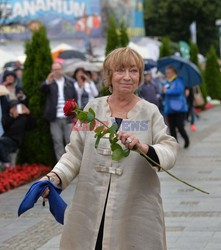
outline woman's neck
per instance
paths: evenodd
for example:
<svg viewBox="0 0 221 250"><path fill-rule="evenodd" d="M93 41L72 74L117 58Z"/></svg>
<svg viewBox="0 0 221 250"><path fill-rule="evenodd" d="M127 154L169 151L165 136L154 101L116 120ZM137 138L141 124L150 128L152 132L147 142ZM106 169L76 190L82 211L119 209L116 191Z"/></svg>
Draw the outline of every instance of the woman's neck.
<svg viewBox="0 0 221 250"><path fill-rule="evenodd" d="M112 94L108 99L109 107L110 107L112 116L114 117L123 118L121 119L127 118L127 114L136 104L139 99L140 98L135 95L131 95L131 94L127 96L120 96L116 94Z"/></svg>
<svg viewBox="0 0 221 250"><path fill-rule="evenodd" d="M123 106L128 104L132 102L136 99L137 99L137 96L133 95L135 94L122 95L114 93L110 96L110 101L114 103L120 104L124 105Z"/></svg>

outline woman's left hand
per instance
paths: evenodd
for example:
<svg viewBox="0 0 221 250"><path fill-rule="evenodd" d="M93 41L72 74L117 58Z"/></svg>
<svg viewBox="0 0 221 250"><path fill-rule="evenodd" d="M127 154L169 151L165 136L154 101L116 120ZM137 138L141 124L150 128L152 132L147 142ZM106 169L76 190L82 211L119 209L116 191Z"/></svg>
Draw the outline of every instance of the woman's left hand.
<svg viewBox="0 0 221 250"><path fill-rule="evenodd" d="M144 144L141 144L139 140L134 134L121 131L120 131L117 133L119 141L120 140L122 144L124 144L126 148L133 150L140 150L144 153L147 153L149 148L148 145Z"/></svg>

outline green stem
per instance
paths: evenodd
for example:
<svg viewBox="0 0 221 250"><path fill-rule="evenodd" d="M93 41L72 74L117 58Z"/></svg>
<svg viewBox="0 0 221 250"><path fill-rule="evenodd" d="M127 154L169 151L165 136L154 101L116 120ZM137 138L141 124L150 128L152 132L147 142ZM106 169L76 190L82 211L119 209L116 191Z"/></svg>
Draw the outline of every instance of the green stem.
<svg viewBox="0 0 221 250"><path fill-rule="evenodd" d="M183 183L188 186L201 192L206 194L210 194L209 193L197 187L192 185L185 181L179 178L172 174L156 162L149 157L139 149L137 149L138 152L148 160L152 162L153 164L157 166L169 175L175 179Z"/></svg>
<svg viewBox="0 0 221 250"><path fill-rule="evenodd" d="M96 120L102 124L108 129L110 128L107 126L107 125L97 118L94 119Z"/></svg>

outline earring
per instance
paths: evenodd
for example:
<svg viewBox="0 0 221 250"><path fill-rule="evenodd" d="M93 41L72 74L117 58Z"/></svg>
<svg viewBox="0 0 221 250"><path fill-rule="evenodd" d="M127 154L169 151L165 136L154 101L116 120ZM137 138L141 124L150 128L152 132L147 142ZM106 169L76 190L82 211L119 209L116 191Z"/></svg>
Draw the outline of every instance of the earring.
<svg viewBox="0 0 221 250"><path fill-rule="evenodd" d="M112 93L112 85L110 85L109 88L108 88L110 93Z"/></svg>

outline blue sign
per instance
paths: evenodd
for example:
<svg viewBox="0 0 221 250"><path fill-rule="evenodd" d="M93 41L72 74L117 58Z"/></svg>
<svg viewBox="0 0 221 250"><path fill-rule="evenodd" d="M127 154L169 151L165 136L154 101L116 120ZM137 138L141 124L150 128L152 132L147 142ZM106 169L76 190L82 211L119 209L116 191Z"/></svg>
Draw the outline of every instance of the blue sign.
<svg viewBox="0 0 221 250"><path fill-rule="evenodd" d="M4 37L14 39L23 39L30 36L30 31L35 24L41 22L47 27L49 38L60 39L77 37L75 38L96 37L100 37L102 33L101 25L100 6L100 0L12 0L0 5L0 9L2 14L0 20L1 28L0 37Z"/></svg>

